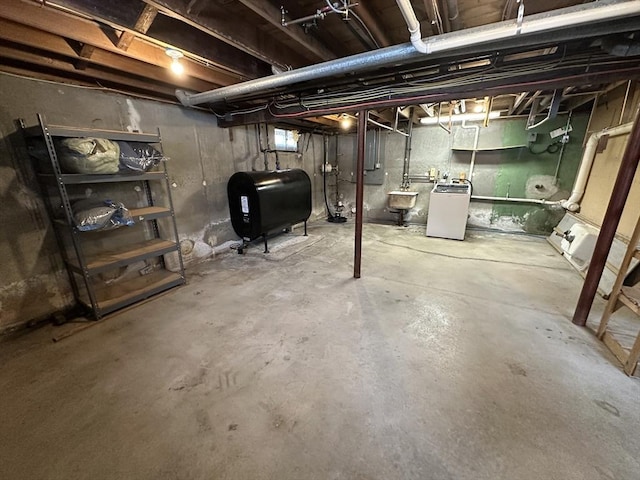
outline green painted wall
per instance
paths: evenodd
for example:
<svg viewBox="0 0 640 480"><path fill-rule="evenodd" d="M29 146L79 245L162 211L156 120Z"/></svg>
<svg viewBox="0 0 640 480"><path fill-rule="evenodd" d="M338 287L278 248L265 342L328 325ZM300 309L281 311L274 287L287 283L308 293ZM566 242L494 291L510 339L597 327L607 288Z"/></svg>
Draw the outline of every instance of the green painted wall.
<svg viewBox="0 0 640 480"><path fill-rule="evenodd" d="M525 131L526 119L504 123L502 145L527 144L527 135L532 132L538 133L537 139L529 147L507 150L500 152L493 195L497 197L528 197L526 189L527 180L534 175L545 175L554 176L560 152L550 153L544 150L555 141L550 137L549 132L566 125L567 118L565 114L530 131ZM493 206L492 217L497 218L508 216L519 218L526 232L545 234L550 232L565 212L561 208L537 205L497 202ZM588 115L578 115L571 118L573 130L570 134L570 141L565 147L558 175L559 192L553 196L551 200L565 198L571 190L575 176L579 166L583 150L582 144L588 121Z"/></svg>

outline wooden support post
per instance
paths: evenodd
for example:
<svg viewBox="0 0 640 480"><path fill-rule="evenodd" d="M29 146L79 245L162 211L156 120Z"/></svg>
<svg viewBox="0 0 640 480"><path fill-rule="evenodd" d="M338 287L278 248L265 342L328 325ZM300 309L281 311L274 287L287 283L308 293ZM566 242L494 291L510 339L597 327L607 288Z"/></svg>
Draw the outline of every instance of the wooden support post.
<svg viewBox="0 0 640 480"><path fill-rule="evenodd" d="M362 237L363 215L364 174L365 154L366 128L367 124L368 111L361 110L358 115L357 140L356 197L356 214L355 237L354 270L354 278L361 278L361 259Z"/></svg>
<svg viewBox="0 0 640 480"><path fill-rule="evenodd" d="M633 181L640 159L640 116L636 116L635 122L632 128L608 205L583 286L572 321L576 325L585 326L606 262Z"/></svg>

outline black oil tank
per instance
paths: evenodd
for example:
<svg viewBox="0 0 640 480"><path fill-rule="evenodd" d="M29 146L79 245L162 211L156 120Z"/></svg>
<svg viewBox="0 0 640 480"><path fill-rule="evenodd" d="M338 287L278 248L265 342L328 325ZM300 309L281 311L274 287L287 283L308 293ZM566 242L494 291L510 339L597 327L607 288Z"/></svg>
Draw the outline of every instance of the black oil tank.
<svg viewBox="0 0 640 480"><path fill-rule="evenodd" d="M236 234L245 239L253 240L259 237L307 220L311 213L311 185L310 178L304 170L298 169L289 170L238 172L230 177L227 187L231 222Z"/></svg>

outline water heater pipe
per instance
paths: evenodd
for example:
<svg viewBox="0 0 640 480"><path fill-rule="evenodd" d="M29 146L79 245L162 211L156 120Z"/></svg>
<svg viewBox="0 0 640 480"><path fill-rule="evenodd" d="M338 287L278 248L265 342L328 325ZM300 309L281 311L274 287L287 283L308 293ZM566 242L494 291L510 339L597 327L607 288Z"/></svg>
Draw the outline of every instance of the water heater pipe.
<svg viewBox="0 0 640 480"><path fill-rule="evenodd" d="M572 212L578 211L580 207L580 202L583 197L591 170L597 151L598 144L601 138L605 136L614 137L631 133L633 123L628 123L611 128L608 128L592 134L587 142L580 165L578 173L576 177L571 195L568 200L564 200L560 203L564 208Z"/></svg>

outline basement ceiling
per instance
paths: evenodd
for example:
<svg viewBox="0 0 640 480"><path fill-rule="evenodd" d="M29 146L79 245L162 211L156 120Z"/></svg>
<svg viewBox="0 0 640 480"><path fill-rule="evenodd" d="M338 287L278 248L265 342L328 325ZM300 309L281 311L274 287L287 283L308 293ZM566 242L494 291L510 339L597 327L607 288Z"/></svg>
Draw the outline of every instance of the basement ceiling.
<svg viewBox="0 0 640 480"><path fill-rule="evenodd" d="M362 0L346 9L343 1L331 5L342 14L332 11L325 0L18 0L5 3L0 11L0 71L70 83L101 87L176 102L175 88L190 92L201 92L323 62L406 43L410 34L395 0ZM406 104L423 104L411 111L414 120L430 115L446 117L450 112L480 105L509 114L525 114L550 108L554 93L561 109L587 108L595 96L628 79L640 77L637 42L640 18L633 16L605 29L586 29L577 36L550 36L528 45L500 41L481 49L460 50L449 56L419 58L400 64L373 69L357 75L341 75L202 107L211 109L220 117L222 125L275 121L305 126L335 128L341 111L354 111L361 102L370 102L379 120L391 125L398 113L390 108L406 97ZM516 0L412 0L423 38L505 21L515 21L520 3ZM580 0L523 0L525 16L586 3ZM168 47L182 52L183 75L176 75L170 71L172 60L165 52Z"/></svg>

